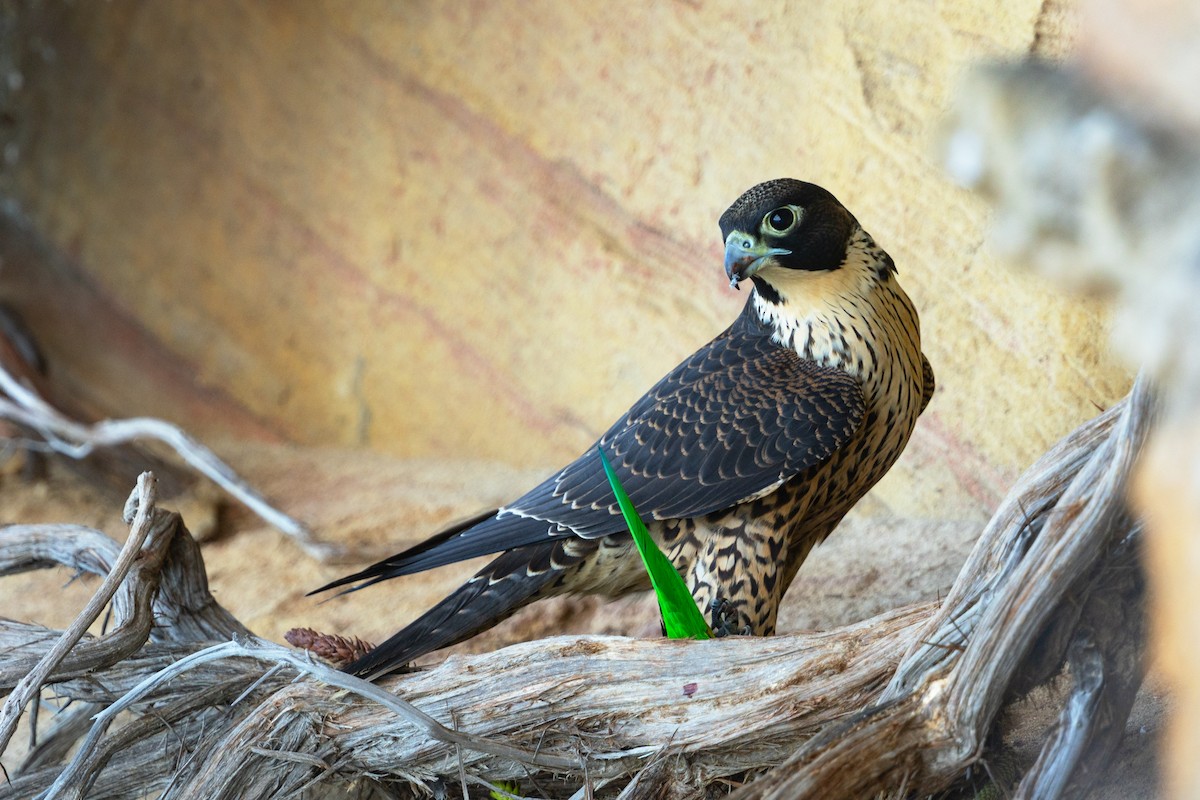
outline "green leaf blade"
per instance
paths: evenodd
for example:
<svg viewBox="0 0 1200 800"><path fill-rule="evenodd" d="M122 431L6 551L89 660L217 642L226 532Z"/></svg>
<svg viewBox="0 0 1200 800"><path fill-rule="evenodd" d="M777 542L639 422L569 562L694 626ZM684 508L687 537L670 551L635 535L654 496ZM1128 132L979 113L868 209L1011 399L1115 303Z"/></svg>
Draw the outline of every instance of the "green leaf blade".
<svg viewBox="0 0 1200 800"><path fill-rule="evenodd" d="M668 638L710 639L712 632L697 607L693 598L684 581L650 535L628 495L623 488L602 448L597 449L606 475L648 574L657 598Z"/></svg>

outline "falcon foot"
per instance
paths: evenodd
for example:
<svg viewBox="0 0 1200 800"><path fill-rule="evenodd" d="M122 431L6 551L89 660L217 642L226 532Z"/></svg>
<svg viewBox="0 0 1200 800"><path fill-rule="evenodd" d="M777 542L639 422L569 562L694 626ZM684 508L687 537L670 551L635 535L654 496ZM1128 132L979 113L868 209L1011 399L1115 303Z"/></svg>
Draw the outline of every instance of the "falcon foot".
<svg viewBox="0 0 1200 800"><path fill-rule="evenodd" d="M735 630L737 614L728 599L718 597L711 602L709 608L712 622L711 626L714 637L718 638L730 635L740 635L747 636L753 633L750 624L745 625L740 631Z"/></svg>

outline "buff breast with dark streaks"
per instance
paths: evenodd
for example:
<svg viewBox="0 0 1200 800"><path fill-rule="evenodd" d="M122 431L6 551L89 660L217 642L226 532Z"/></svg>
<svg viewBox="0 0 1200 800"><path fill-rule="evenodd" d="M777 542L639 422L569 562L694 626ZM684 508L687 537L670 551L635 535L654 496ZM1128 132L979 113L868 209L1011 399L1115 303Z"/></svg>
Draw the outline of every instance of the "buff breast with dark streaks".
<svg viewBox="0 0 1200 800"><path fill-rule="evenodd" d="M753 283L743 311L730 327L665 376L579 458L512 503L454 527L324 589L359 582L354 588L488 553L501 554L446 599L347 669L371 677L399 669L416 657L474 635L536 599L567 592L618 595L648 587L648 581L601 468L595 447L604 448L627 492L718 633L771 634L780 602L811 548L828 536L849 509L895 464L934 390L933 372L921 351L918 314L898 282L895 264L830 192L812 184L786 179L755 185L720 217L726 272L732 286Z"/></svg>

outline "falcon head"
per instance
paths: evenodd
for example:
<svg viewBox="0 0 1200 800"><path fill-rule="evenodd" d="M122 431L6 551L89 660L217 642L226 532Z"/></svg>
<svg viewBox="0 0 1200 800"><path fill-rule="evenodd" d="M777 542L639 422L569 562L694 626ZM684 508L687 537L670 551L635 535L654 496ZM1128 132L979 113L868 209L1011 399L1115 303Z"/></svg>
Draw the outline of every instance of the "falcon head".
<svg viewBox="0 0 1200 800"><path fill-rule="evenodd" d="M845 259L848 241L858 222L832 194L817 185L791 179L778 179L756 185L744 193L721 217L719 221L725 245L725 269L733 287L742 279L753 278L760 291L769 287L771 273L776 270L828 271L838 269Z"/></svg>

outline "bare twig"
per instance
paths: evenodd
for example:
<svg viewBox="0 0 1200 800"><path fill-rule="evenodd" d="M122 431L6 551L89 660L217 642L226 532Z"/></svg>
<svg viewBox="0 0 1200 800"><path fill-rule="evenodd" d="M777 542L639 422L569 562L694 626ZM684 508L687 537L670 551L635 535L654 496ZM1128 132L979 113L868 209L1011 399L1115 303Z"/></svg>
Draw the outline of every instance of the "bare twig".
<svg viewBox="0 0 1200 800"><path fill-rule="evenodd" d="M0 391L8 397L0 395L0 416L38 432L55 451L75 459L83 458L94 450L142 440L158 441L170 447L187 463L248 507L265 521L296 541L308 554L320 560L328 560L342 555L341 548L318 540L305 525L277 509L209 449L173 424L155 418L137 418L103 421L87 425L68 418L0 366Z"/></svg>

